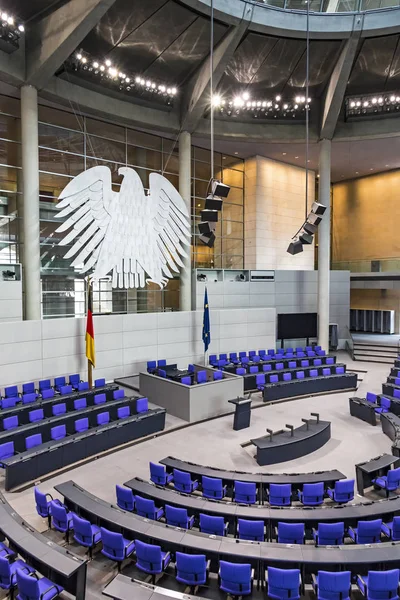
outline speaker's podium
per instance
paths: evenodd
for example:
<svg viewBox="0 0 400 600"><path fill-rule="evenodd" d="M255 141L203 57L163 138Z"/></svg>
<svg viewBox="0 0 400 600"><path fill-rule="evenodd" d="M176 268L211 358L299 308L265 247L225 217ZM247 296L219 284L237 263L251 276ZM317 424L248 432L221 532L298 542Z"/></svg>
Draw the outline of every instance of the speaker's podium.
<svg viewBox="0 0 400 600"><path fill-rule="evenodd" d="M251 415L251 399L242 398L238 397L238 398L227 401L234 405L235 409L233 427L234 430L240 430L249 427L250 423Z"/></svg>

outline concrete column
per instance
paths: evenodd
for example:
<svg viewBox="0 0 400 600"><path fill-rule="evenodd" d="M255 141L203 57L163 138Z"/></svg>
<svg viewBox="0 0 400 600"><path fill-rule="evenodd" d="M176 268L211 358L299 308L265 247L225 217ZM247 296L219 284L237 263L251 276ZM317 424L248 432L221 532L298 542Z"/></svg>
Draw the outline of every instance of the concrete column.
<svg viewBox="0 0 400 600"><path fill-rule="evenodd" d="M318 342L324 350L329 351L329 313L330 291L330 249L331 197L331 140L324 139L320 142L319 169L319 202L327 207L318 229L318 313L319 331Z"/></svg>
<svg viewBox="0 0 400 600"><path fill-rule="evenodd" d="M23 196L23 267L25 302L25 319L30 320L41 320L40 256L40 226L39 203L39 163L38 140L38 114L37 89L31 86L22 86L21 91L21 129Z"/></svg>
<svg viewBox="0 0 400 600"><path fill-rule="evenodd" d="M182 131L179 136L179 191L187 207L190 221L191 219L191 134L186 131ZM192 274L191 263L191 247L185 247L189 257L183 258L184 268L181 269L180 278L180 310L185 311L190 311L192 307L191 294L191 278Z"/></svg>

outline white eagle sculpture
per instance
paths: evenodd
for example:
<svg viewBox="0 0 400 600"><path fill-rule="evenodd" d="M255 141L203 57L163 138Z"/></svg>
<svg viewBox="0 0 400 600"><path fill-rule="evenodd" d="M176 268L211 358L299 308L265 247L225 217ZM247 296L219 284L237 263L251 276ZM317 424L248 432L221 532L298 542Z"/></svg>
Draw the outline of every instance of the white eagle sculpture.
<svg viewBox="0 0 400 600"><path fill-rule="evenodd" d="M131 167L119 167L118 174L124 176L119 192L113 192L110 168L103 166L96 166L83 172L68 183L60 195L57 208L63 209L56 217L67 219L56 231L62 232L72 228L59 245L64 246L74 242L72 247L65 255L66 259L74 257L72 266L83 265L81 273L94 269L90 279L97 280L105 277L112 271L112 287L141 288L148 282L153 282L163 288L173 275L171 271L179 272L178 266L184 266L180 256L188 256L182 245L190 246L191 235L189 214L183 199L171 183L162 175L152 172L149 177L149 195L145 193L140 177Z"/></svg>

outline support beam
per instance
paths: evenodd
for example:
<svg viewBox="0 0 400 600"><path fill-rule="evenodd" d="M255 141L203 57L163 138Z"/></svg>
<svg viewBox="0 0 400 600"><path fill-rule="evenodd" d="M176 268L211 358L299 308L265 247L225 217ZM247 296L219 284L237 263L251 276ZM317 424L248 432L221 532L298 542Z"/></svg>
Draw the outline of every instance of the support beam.
<svg viewBox="0 0 400 600"><path fill-rule="evenodd" d="M330 260L331 242L330 238L331 220L331 141L325 139L320 142L319 187L319 202L327 207L318 229L318 342L324 350L329 351L329 315L330 293Z"/></svg>
<svg viewBox="0 0 400 600"><path fill-rule="evenodd" d="M179 136L179 191L187 207L189 215L191 215L191 134L186 131L182 131ZM191 294L191 246L185 248L189 256L182 259L184 266L181 270L180 295L180 311L190 311L192 307Z"/></svg>
<svg viewBox="0 0 400 600"><path fill-rule="evenodd" d="M321 139L327 139L331 140L333 138L345 94L348 81L357 51L358 46L362 30L363 16L359 15L354 17L354 30L350 38L345 42L329 81L322 106Z"/></svg>
<svg viewBox="0 0 400 600"><path fill-rule="evenodd" d="M210 106L210 68L211 58L209 55L194 75L189 83L184 97L182 103L181 129L193 133L204 112ZM224 37L214 50L213 63L213 83L215 89L221 79L230 60L241 41L250 23L253 6L245 4L245 8L242 21L237 25L230 28Z"/></svg>
<svg viewBox="0 0 400 600"><path fill-rule="evenodd" d="M69 0L33 26L31 31L29 27L27 38L26 69L26 80L28 84L33 85L38 89L42 89L61 65L74 51L86 36L96 25L101 18L113 4L116 0Z"/></svg>

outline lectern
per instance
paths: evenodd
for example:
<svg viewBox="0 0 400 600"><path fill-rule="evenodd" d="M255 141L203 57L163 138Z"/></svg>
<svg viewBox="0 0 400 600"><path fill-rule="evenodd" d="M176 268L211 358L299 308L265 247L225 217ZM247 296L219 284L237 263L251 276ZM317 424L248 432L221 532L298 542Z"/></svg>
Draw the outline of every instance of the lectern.
<svg viewBox="0 0 400 600"><path fill-rule="evenodd" d="M251 415L251 399L242 398L238 397L239 398L227 401L235 406L235 410L233 426L233 430L240 430L249 427L250 423Z"/></svg>

